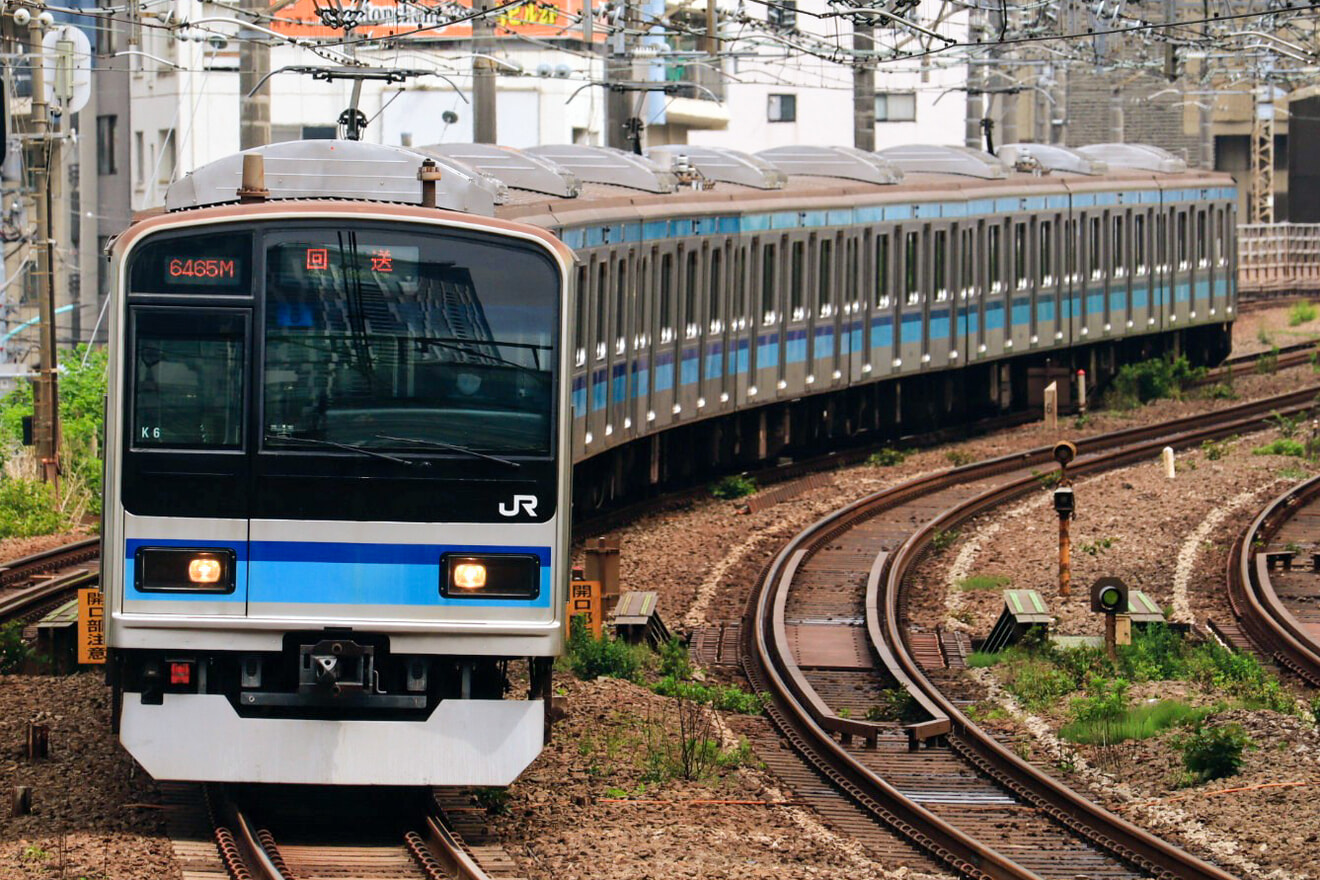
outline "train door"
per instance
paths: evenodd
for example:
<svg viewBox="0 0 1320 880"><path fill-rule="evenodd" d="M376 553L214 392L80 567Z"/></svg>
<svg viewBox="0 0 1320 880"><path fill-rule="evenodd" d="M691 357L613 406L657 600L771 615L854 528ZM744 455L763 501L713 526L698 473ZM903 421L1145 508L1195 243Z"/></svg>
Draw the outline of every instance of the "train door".
<svg viewBox="0 0 1320 880"><path fill-rule="evenodd" d="M952 234L957 244L956 259L957 263L955 321L955 350L951 352L951 360L964 364L969 362L971 355L975 350L975 338L979 330L979 315L976 309L976 230L973 221L965 221L955 226Z"/></svg>
<svg viewBox="0 0 1320 880"><path fill-rule="evenodd" d="M843 257L841 267L840 303L837 312L836 330L838 334L831 375L838 377L834 380L837 385L848 385L854 375L856 359L862 346L862 303L860 297L862 286L862 259L861 248L864 237L854 229L840 235Z"/></svg>
<svg viewBox="0 0 1320 880"><path fill-rule="evenodd" d="M1229 260L1228 248L1231 238L1227 233L1229 217L1227 203L1219 202L1214 205L1213 233L1214 237L1212 258L1213 264L1211 291L1210 314L1218 317L1222 320L1230 314L1225 308L1229 305L1228 296L1230 287L1228 274Z"/></svg>
<svg viewBox="0 0 1320 880"><path fill-rule="evenodd" d="M1197 203L1194 209L1195 222L1192 230L1194 237L1193 255L1194 259L1191 290L1192 290L1189 318L1193 320L1204 319L1209 312L1211 295L1211 261L1210 254L1211 238L1209 224L1212 208L1202 200Z"/></svg>
<svg viewBox="0 0 1320 880"><path fill-rule="evenodd" d="M1004 343L1004 353L1029 350L1033 318L1034 277L1032 246L1032 232L1035 219L1025 214L1012 217L1009 225L1011 254L1009 284L1008 325Z"/></svg>
<svg viewBox="0 0 1320 880"><path fill-rule="evenodd" d="M697 400L700 395L702 335L701 329L704 276L704 258L708 252L708 246L693 239L683 258L679 327L679 338L677 346L677 374L675 382L675 400L672 410L676 422L690 420L697 415Z"/></svg>
<svg viewBox="0 0 1320 880"><path fill-rule="evenodd" d="M628 336L631 323L628 292L635 287L635 280L632 276L634 262L627 251L622 251L617 254L613 264L614 271L611 286L611 350L610 355L608 417L605 432L607 444L614 445L624 441L627 433L624 424L630 415L629 380L630 357Z"/></svg>
<svg viewBox="0 0 1320 880"><path fill-rule="evenodd" d="M931 255L930 261L929 302L927 308L927 341L923 359L931 368L944 369L951 363L950 352L956 351L953 327L954 323L953 311L956 305L953 295L952 269L953 263L951 240L955 232L948 221L939 221L932 224L929 238Z"/></svg>
<svg viewBox="0 0 1320 880"><path fill-rule="evenodd" d="M1109 288L1103 332L1107 335L1122 334L1127 323L1129 314L1131 271L1129 238L1131 229L1131 209L1119 207L1111 213L1110 226L1112 233L1108 282Z"/></svg>
<svg viewBox="0 0 1320 880"><path fill-rule="evenodd" d="M653 318L654 286L659 249L652 247L649 252L643 252L637 262L637 273L633 306L632 347L632 358L629 368L629 395L631 403L625 425L631 436L641 436L646 432L648 424L646 416L651 409L652 399L652 386L651 373L654 363L652 323Z"/></svg>
<svg viewBox="0 0 1320 880"><path fill-rule="evenodd" d="M718 239L715 244L709 248L706 261L705 301L701 326L700 384L696 408L703 414L721 411L722 407L720 397L723 388L725 369L727 307L726 300L726 245Z"/></svg>
<svg viewBox="0 0 1320 880"><path fill-rule="evenodd" d="M129 294L125 388L132 389L123 443L122 480L124 559L122 611L130 613L242 616L247 612L249 540L248 449L256 440L247 423L254 378L253 312L250 305L208 308L196 302L175 306L139 303ZM164 561L162 573L169 577L178 559L170 560L170 547L204 548L228 559L234 588L226 592L198 593L140 589L143 566ZM191 301L201 295L186 291Z"/></svg>
<svg viewBox="0 0 1320 880"><path fill-rule="evenodd" d="M1051 347L1056 343L1056 337L1060 276L1058 239L1061 226L1060 214L1045 214L1038 219L1036 234L1036 271L1037 283L1033 313L1033 320L1031 340L1033 347Z"/></svg>
<svg viewBox="0 0 1320 880"><path fill-rule="evenodd" d="M985 281L981 298L982 310L982 330L977 352L983 357L997 357L1003 354L1008 322L1007 308L1009 245L1005 242L1007 222L995 217L985 223Z"/></svg>
<svg viewBox="0 0 1320 880"><path fill-rule="evenodd" d="M815 295L812 307L812 326L809 337L811 356L808 374L809 388L822 389L841 384L840 351L846 343L840 332L840 313L847 301L846 269L840 270L848 248L842 234L823 234L818 241L815 265Z"/></svg>
<svg viewBox="0 0 1320 880"><path fill-rule="evenodd" d="M680 335L678 323L679 275L685 249L669 244L661 245L656 270L656 299L653 322L655 334L651 372L652 400L646 416L648 432L669 425L673 417L673 407L676 401L677 359Z"/></svg>
<svg viewBox="0 0 1320 880"><path fill-rule="evenodd" d="M784 238L787 263L785 317L781 331L780 358L776 387L778 397L797 396L804 391L811 350L811 308L812 268L817 245L815 233L810 236L795 234Z"/></svg>
<svg viewBox="0 0 1320 880"><path fill-rule="evenodd" d="M1145 331L1151 316L1151 270L1150 261L1151 212L1149 208L1143 206L1133 210L1132 218L1132 247L1131 254L1132 280L1127 331L1133 333L1141 333Z"/></svg>
<svg viewBox="0 0 1320 880"><path fill-rule="evenodd" d="M872 307L867 337L868 352L866 362L872 366L872 375L881 376L897 371L896 325L896 305L894 243L897 232L893 227L887 227L872 236L873 266L873 284L870 296Z"/></svg>
<svg viewBox="0 0 1320 880"><path fill-rule="evenodd" d="M781 360L779 325L782 320L780 293L780 279L782 274L779 241L767 239L761 242L756 276L755 295L758 299L755 320L755 331L752 337L752 380L748 390L748 396L755 404L775 398Z"/></svg>
<svg viewBox="0 0 1320 880"><path fill-rule="evenodd" d="M1093 322L1099 326L1104 311L1104 269L1105 213L1096 207L1083 213L1081 220L1083 268L1080 286L1079 313L1074 324L1074 342L1083 341L1091 334Z"/></svg>
<svg viewBox="0 0 1320 880"><path fill-rule="evenodd" d="M1171 310L1171 316L1177 326L1185 326L1190 314L1191 308L1194 273L1194 250L1193 231L1195 219L1193 206L1180 204L1175 210L1174 223L1175 266L1173 306Z"/></svg>
<svg viewBox="0 0 1320 880"><path fill-rule="evenodd" d="M746 406L748 399L748 389L753 383L753 365L754 345L758 318L753 300L753 268L756 257L756 239L748 242L740 238L735 240L733 251L733 294L731 307L730 328L729 374L725 386L738 407Z"/></svg>
<svg viewBox="0 0 1320 880"><path fill-rule="evenodd" d="M593 255L589 275L591 287L589 306L590 334L587 421L588 451L596 451L606 436L609 395L610 347L608 313L610 294L610 253L602 249Z"/></svg>

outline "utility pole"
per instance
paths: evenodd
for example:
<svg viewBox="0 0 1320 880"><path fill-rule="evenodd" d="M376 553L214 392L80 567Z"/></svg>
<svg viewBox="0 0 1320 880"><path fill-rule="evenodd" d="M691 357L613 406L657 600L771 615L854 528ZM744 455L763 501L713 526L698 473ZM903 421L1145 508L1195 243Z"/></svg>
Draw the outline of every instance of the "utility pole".
<svg viewBox="0 0 1320 880"><path fill-rule="evenodd" d="M870 59L874 50L874 28L855 23L853 30L853 47L860 59L854 62L853 75L854 119L854 148L870 152L875 150L875 106L876 102L875 71L871 61L861 59Z"/></svg>
<svg viewBox="0 0 1320 880"><path fill-rule="evenodd" d="M40 355L37 380L34 390L34 441L43 481L54 483L58 478L59 426L55 310L54 257L51 229L52 213L51 168L58 168L58 139L50 138L43 58L43 27L39 16L33 16L29 26L29 46L32 74L31 116L33 129L33 143L30 160L33 173L37 230L35 243L40 335Z"/></svg>
<svg viewBox="0 0 1320 880"><path fill-rule="evenodd" d="M629 80L633 75L632 48L635 35L635 21L637 0L623 0L622 13L618 19L618 30L611 34L606 43L604 69L607 86L605 124L605 142L607 146L631 151L631 142L629 136L629 120L636 115L633 108L638 96L633 92L615 88L616 83Z"/></svg>
<svg viewBox="0 0 1320 880"><path fill-rule="evenodd" d="M473 19L473 44L474 56L472 64L473 76L473 136L476 143L497 144L496 93L496 63L494 59L495 41L494 37L495 23L489 13ZM474 11L487 12L494 7L492 0L474 0Z"/></svg>
<svg viewBox="0 0 1320 880"><path fill-rule="evenodd" d="M270 90L270 49L262 33L250 31L245 34L241 33L239 81L240 103L240 149L245 150L269 144L271 139ZM247 20L255 21L271 7L266 0L241 0L240 8Z"/></svg>

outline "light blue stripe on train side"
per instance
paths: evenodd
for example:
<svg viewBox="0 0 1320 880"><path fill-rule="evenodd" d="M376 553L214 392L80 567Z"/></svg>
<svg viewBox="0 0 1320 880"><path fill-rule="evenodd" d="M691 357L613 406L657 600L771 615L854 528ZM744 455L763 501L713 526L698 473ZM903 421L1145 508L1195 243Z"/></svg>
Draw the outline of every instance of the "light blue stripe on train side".
<svg viewBox="0 0 1320 880"><path fill-rule="evenodd" d="M549 547L291 542L280 541L226 542L133 539L126 542L126 589L129 599L175 601L195 599L318 605L391 605L444 607L549 608L551 597L550 567L551 551ZM144 593L133 589L134 554L142 546L229 547L238 555L238 589L229 596L212 594ZM448 552L466 554L527 554L540 560L540 593L535 600L447 599L439 594L440 556Z"/></svg>

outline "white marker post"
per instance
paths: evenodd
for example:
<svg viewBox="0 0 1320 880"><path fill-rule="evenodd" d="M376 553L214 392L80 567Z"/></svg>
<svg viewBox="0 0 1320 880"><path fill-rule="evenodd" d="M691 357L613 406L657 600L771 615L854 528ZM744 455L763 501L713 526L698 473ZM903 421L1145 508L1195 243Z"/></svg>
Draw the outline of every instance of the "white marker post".
<svg viewBox="0 0 1320 880"><path fill-rule="evenodd" d="M1176 477L1175 456L1174 451L1172 447L1166 446L1162 451L1162 461L1166 477L1172 479Z"/></svg>
<svg viewBox="0 0 1320 880"><path fill-rule="evenodd" d="M1051 382L1044 390L1044 413L1045 427L1050 431L1058 431L1058 407L1057 403L1058 395L1057 382Z"/></svg>
<svg viewBox="0 0 1320 880"><path fill-rule="evenodd" d="M1079 413L1084 414L1087 412L1087 396L1086 373L1084 369L1079 369L1076 374L1078 409Z"/></svg>

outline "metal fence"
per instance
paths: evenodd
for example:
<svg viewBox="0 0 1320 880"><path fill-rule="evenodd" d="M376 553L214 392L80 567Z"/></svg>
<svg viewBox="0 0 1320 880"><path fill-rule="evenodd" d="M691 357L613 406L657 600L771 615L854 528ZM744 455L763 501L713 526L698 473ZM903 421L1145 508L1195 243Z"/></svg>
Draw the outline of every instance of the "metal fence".
<svg viewBox="0 0 1320 880"><path fill-rule="evenodd" d="M1238 287L1241 294L1260 295L1320 292L1320 224L1271 223L1238 225Z"/></svg>

